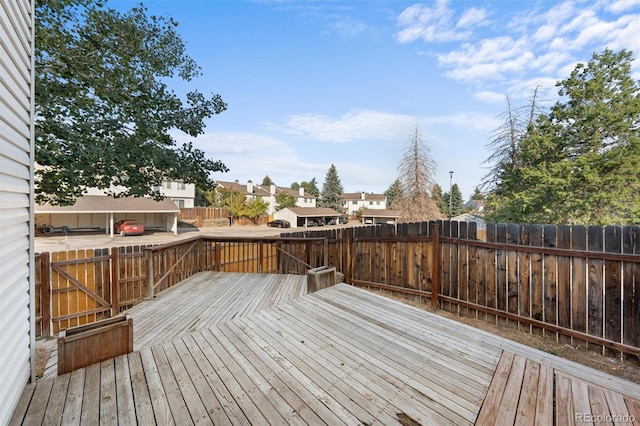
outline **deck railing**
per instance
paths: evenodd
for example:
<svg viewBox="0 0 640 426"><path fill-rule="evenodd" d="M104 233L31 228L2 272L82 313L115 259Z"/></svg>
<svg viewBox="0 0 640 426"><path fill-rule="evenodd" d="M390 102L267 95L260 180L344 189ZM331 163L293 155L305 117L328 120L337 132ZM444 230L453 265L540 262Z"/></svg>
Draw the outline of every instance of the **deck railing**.
<svg viewBox="0 0 640 426"><path fill-rule="evenodd" d="M217 238L201 236L161 245L116 247L108 249L74 250L65 252L41 253L36 256L36 334L40 336L55 334L64 329L111 317L199 272L206 271L303 274L309 269L327 265L327 238Z"/></svg>

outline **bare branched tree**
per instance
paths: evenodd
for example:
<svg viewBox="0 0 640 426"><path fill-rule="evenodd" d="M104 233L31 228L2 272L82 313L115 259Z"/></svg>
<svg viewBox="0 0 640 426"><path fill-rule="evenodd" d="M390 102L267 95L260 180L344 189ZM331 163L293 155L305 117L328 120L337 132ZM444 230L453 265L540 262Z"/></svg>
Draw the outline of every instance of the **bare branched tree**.
<svg viewBox="0 0 640 426"><path fill-rule="evenodd" d="M430 195L434 182L433 176L436 170L436 164L430 155L429 149L423 141L420 134L418 124L412 135L398 167L400 185L401 189L400 193L393 201L391 208L400 212L400 222L410 222L432 220L442 218L439 208Z"/></svg>
<svg viewBox="0 0 640 426"><path fill-rule="evenodd" d="M520 142L527 133L540 111L539 102L540 86L537 86L534 90L533 94L526 106L518 107L513 106L508 95L505 95L507 107L507 110L498 117L503 118L503 123L491 133L491 141L485 146L492 154L482 163L489 165L489 170L483 178L480 186L485 192L493 190L500 181L500 177L505 168L516 168L520 166Z"/></svg>

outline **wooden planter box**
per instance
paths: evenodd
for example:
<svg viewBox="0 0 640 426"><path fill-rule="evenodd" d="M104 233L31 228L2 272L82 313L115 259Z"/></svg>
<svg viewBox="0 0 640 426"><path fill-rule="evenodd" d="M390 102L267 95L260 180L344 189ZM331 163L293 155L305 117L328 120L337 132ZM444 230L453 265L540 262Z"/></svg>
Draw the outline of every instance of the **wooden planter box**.
<svg viewBox="0 0 640 426"><path fill-rule="evenodd" d="M133 352L133 319L128 316L121 316L67 329L60 333L58 339L58 376L80 368L125 354Z"/></svg>
<svg viewBox="0 0 640 426"><path fill-rule="evenodd" d="M330 268L325 266L314 268L307 271L307 289L308 293L312 293L319 290L332 286L336 283L336 270L334 266Z"/></svg>

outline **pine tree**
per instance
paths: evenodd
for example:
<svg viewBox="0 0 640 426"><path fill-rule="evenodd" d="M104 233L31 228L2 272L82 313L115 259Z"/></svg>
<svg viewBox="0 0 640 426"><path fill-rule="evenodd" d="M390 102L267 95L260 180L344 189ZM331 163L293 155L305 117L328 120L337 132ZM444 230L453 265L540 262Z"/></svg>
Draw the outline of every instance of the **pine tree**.
<svg viewBox="0 0 640 426"><path fill-rule="evenodd" d="M387 198L387 207L392 208L394 201L398 196L398 200L401 192L401 184L399 180L400 179L396 179L384 193L384 194Z"/></svg>
<svg viewBox="0 0 640 426"><path fill-rule="evenodd" d="M519 162L503 168L498 185L489 195L487 207L489 219L494 221L537 222L567 224L602 225L636 223L640 220L640 203L637 196L640 191L640 138L640 84L631 77L632 53L623 49L617 53L607 49L601 54L595 54L587 64L578 64L569 78L558 83L559 93L563 98L555 104L547 114L541 114L519 142Z"/></svg>
<svg viewBox="0 0 640 426"><path fill-rule="evenodd" d="M268 175L265 175L261 184L261 186L268 188L272 185L274 184L274 183Z"/></svg>
<svg viewBox="0 0 640 426"><path fill-rule="evenodd" d="M430 156L429 150L422 140L417 125L404 152L398 168L401 187L401 195L394 200L394 210L398 210L400 214L399 221L406 222L425 221L442 218L442 216L438 207L429 194L434 185L433 178L436 168L435 162Z"/></svg>
<svg viewBox="0 0 640 426"><path fill-rule="evenodd" d="M317 181L315 177L308 181L310 182L304 181L299 185L304 188L306 192L313 196L317 197L320 195L320 191L317 186Z"/></svg>
<svg viewBox="0 0 640 426"><path fill-rule="evenodd" d="M341 214L344 209L342 194L344 193L344 190L337 172L336 166L332 164L326 175L321 195L320 203L320 207L325 207L333 209Z"/></svg>
<svg viewBox="0 0 640 426"><path fill-rule="evenodd" d="M442 192L442 187L438 184L434 184L431 193L431 197L437 205L442 216L448 216L448 194L445 203L445 196Z"/></svg>

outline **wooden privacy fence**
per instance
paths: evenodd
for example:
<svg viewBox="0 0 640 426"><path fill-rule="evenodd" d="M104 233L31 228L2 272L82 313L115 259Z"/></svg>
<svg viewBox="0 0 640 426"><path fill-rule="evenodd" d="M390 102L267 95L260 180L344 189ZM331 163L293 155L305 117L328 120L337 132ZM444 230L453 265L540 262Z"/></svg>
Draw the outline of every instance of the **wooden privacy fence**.
<svg viewBox="0 0 640 426"><path fill-rule="evenodd" d="M226 238L196 237L174 243L157 246L134 246L49 253L41 253L36 256L36 296L36 336L49 336L65 329L112 317L149 297L176 284L194 274L203 271L305 274L308 269L326 265L327 247L326 238Z"/></svg>
<svg viewBox="0 0 640 426"><path fill-rule="evenodd" d="M195 220L198 218L205 220L219 219L228 218L229 216L228 210L225 208L197 207L191 208L181 208L180 211L179 218L182 220Z"/></svg>
<svg viewBox="0 0 640 426"><path fill-rule="evenodd" d="M345 282L430 298L433 306L542 334L551 334L561 341L605 352L611 350L640 356L640 227L581 227L504 224L487 224L487 241L478 241L476 223L426 222L422 223L327 229L286 234L287 238L221 238L200 237L155 247L127 247L59 254L42 254L37 258L41 266L35 278L52 286L40 285L41 293L36 296L38 329L43 335L68 327L114 315L200 271L275 273L306 273L307 269L320 266L334 267L345 275Z"/></svg>
<svg viewBox="0 0 640 426"><path fill-rule="evenodd" d="M335 266L346 275L344 282L428 298L434 305L453 312L476 317L540 334L551 334L560 341L604 352L611 350L640 356L640 239L640 226L587 227L575 226L500 224L487 224L485 241L478 241L476 223L436 222L394 225L314 231L302 234L317 237L324 236L329 239L329 266Z"/></svg>

